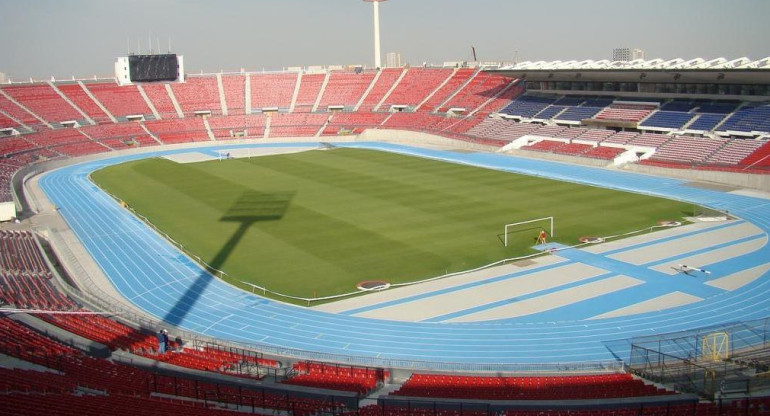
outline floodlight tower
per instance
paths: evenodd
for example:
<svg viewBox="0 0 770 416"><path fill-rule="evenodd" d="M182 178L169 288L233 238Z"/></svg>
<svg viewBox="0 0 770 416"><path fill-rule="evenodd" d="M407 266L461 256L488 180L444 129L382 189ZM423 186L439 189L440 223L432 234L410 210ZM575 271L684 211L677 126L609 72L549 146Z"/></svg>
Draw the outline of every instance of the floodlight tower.
<svg viewBox="0 0 770 416"><path fill-rule="evenodd" d="M373 4L374 16L373 14L374 24L374 46L375 68L382 68L381 62L380 43L379 15L379 3L388 0L363 0L366 2L372 2Z"/></svg>

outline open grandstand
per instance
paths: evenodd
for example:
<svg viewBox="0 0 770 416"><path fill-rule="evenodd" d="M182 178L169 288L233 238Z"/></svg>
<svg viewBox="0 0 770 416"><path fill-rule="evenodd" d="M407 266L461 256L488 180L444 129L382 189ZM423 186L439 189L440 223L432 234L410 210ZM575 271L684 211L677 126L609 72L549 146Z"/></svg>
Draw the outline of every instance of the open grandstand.
<svg viewBox="0 0 770 416"><path fill-rule="evenodd" d="M509 66L473 63L391 68L300 68L285 71L184 74L175 82L126 83L114 78L0 84L0 214L6 223L0 230L0 387L0 414L153 414L171 412L191 414L380 415L770 415L770 289L770 203L770 59L745 60L524 62ZM308 308L267 299L264 286L242 290L177 246L90 182L91 172L120 163L159 156L182 164L339 147L368 149L662 197L705 207L708 213L679 228L664 222L625 239L601 235L578 247L543 245L538 256ZM159 349L157 333L169 329L168 354ZM683 264L696 264L699 275L682 274Z"/></svg>

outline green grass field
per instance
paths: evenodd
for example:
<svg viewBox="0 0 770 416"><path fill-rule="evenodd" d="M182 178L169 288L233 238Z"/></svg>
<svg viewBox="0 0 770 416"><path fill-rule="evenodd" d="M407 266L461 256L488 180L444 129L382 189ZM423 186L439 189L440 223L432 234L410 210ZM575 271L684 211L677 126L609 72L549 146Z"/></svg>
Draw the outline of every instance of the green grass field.
<svg viewBox="0 0 770 416"><path fill-rule="evenodd" d="M580 236L603 236L645 228L664 220L678 219L692 212L692 205L662 199L377 151L339 148L332 150L188 164L180 164L163 159L147 159L114 166L93 173L92 178L101 187L122 200L207 263L239 280L252 282L278 292L303 297L318 297L354 291L356 283L367 280L384 280L393 283L412 281L481 266L502 259L530 253L542 222L510 235L513 245L503 247L503 224L554 215L558 243L575 244Z"/></svg>

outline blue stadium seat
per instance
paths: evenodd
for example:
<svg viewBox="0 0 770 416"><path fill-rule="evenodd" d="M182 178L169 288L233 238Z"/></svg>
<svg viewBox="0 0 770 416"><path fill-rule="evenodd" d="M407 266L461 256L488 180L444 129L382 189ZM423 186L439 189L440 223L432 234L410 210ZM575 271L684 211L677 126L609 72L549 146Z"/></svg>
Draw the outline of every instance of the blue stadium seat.
<svg viewBox="0 0 770 416"><path fill-rule="evenodd" d="M644 121L640 126L667 128L676 129L680 129L688 123L695 115L691 113L676 111L657 111Z"/></svg>
<svg viewBox="0 0 770 416"><path fill-rule="evenodd" d="M535 96L526 94L513 101L501 111L501 113L516 116L520 116L526 118L531 118L537 114L555 101L555 97L551 97Z"/></svg>

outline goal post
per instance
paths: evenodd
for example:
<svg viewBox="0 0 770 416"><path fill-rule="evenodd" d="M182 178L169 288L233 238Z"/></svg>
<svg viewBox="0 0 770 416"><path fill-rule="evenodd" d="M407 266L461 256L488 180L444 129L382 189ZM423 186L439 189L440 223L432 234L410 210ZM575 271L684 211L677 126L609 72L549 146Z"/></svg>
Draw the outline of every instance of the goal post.
<svg viewBox="0 0 770 416"><path fill-rule="evenodd" d="M504 225L504 245L506 248L509 244L509 229L519 226L533 223L540 222L549 221L550 225L550 237L554 237L554 216L545 217L512 223Z"/></svg>

